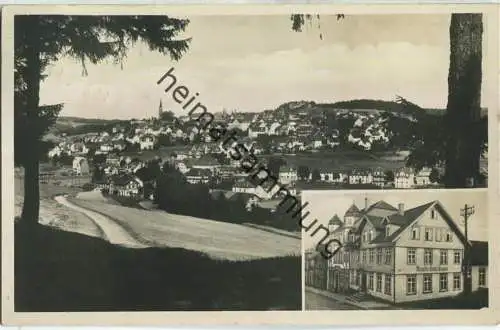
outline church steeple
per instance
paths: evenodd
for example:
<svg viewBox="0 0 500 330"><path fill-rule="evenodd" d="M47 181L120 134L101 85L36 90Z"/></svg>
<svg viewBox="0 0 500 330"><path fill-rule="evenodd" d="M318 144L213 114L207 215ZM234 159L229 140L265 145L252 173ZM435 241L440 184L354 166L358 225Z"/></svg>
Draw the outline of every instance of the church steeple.
<svg viewBox="0 0 500 330"><path fill-rule="evenodd" d="M161 115L163 111L162 100L160 99L158 110L158 119L161 119Z"/></svg>

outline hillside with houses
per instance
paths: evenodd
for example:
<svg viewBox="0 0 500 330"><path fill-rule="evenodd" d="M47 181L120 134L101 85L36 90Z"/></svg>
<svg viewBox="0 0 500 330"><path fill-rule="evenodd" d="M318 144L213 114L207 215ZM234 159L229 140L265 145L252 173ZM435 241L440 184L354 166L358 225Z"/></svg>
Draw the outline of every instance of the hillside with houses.
<svg viewBox="0 0 500 330"><path fill-rule="evenodd" d="M414 168L408 164L407 159L414 145L419 143L420 117L437 115L404 111L399 103L391 102L359 100L334 104L319 104L301 101L285 103L275 109L254 113L250 112L224 111L214 114L214 124L219 124L235 131L237 139L265 165L293 195L300 195L301 189L411 189L439 187L442 170L442 166ZM49 160L55 167L66 167L76 175L90 175L92 179L89 187L100 189L111 195L155 201L158 205L156 177L152 172L174 171L182 184L207 186L212 198L243 203L247 211L257 208L272 211L277 202L274 196L261 187L250 184L238 161L233 160L208 134L200 134L195 120L186 116L175 116L171 111L165 111L160 100L157 118L123 121L101 121L83 120L78 124L77 119L62 119L63 123L73 122L73 133L67 132L56 135L53 130L50 134L54 144L47 154ZM372 107L371 109L354 108L359 106Z"/></svg>

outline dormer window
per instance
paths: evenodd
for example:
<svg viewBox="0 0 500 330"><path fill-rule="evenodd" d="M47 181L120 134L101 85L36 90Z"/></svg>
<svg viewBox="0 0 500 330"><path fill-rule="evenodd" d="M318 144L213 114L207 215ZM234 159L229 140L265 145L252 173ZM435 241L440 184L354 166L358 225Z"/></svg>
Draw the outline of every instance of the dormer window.
<svg viewBox="0 0 500 330"><path fill-rule="evenodd" d="M385 231L385 235L387 238L390 234L390 227L387 225L386 224Z"/></svg>

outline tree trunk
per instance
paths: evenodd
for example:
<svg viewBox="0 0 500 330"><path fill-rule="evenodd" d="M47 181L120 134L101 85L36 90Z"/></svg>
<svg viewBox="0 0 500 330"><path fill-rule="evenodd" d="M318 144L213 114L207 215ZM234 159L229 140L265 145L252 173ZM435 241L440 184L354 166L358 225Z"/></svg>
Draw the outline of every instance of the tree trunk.
<svg viewBox="0 0 500 330"><path fill-rule="evenodd" d="M450 26L450 63L448 81L448 100L445 125L447 130L445 176L444 181L446 188L460 188L471 186L471 180L477 180L479 175L479 168L481 144L478 138L478 124L480 117L480 109L482 74L482 34L483 30L482 19L482 14L452 14Z"/></svg>
<svg viewBox="0 0 500 330"><path fill-rule="evenodd" d="M40 147L39 138L35 132L39 131L35 126L38 121L39 109L39 99L41 71L41 67L40 54L38 45L39 39L37 35L38 16L34 15L30 18L34 21L29 25L32 30L28 33L27 44L28 45L25 51L26 57L26 76L25 76L28 93L26 105L27 121L24 137L27 143L25 145L31 148L33 152L26 152L26 156L23 163L24 171L24 200L21 220L25 225L34 226L38 224L40 202L39 179L39 161L38 157L39 153L38 148Z"/></svg>

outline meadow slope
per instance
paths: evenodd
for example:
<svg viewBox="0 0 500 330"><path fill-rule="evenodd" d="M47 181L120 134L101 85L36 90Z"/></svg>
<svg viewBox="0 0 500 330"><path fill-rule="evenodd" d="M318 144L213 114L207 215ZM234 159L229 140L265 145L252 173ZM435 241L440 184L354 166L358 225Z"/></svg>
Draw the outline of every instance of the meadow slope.
<svg viewBox="0 0 500 330"><path fill-rule="evenodd" d="M144 210L115 205L93 199L89 200L77 197L67 199L78 206L101 214L111 219L124 228L139 241L148 246L182 248L205 253L214 259L233 260L246 260L286 256L300 256L301 240L295 237L241 225L167 213L163 211Z"/></svg>

